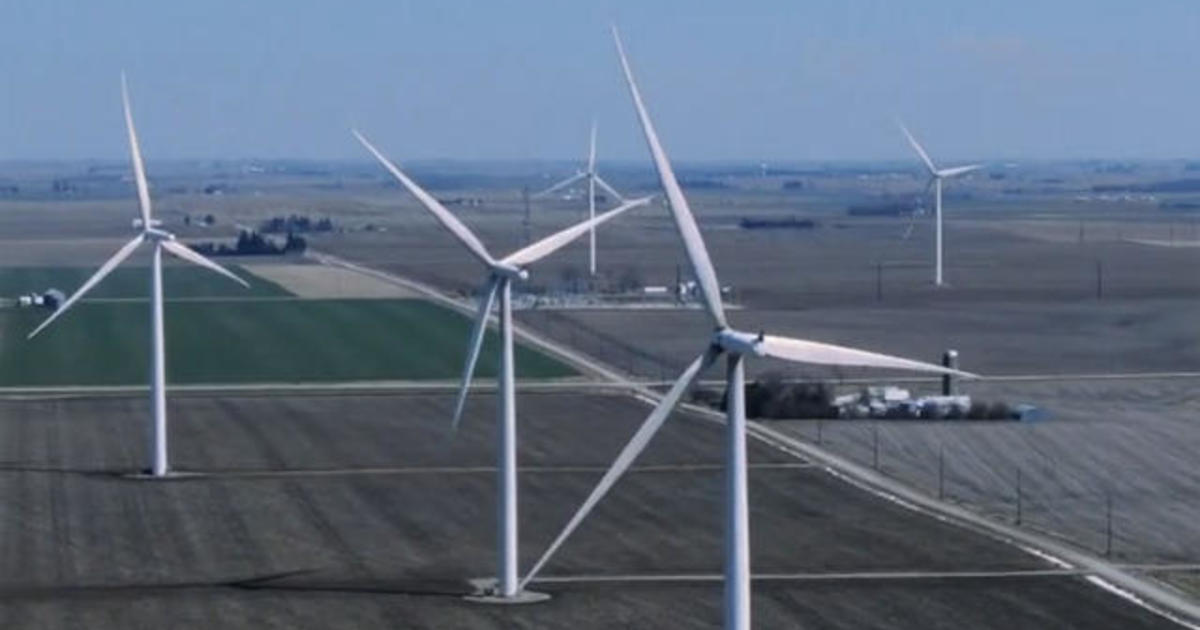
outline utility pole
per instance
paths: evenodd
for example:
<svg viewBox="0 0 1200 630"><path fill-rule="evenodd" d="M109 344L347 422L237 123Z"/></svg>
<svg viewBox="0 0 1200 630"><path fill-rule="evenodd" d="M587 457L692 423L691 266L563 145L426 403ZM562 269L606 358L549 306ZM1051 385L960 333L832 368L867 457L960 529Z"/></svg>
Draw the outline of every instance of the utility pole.
<svg viewBox="0 0 1200 630"><path fill-rule="evenodd" d="M1103 297L1103 261L1097 260L1095 265L1096 281L1096 299L1100 301Z"/></svg>
<svg viewBox="0 0 1200 630"><path fill-rule="evenodd" d="M1016 525L1020 526L1022 524L1023 510L1022 481L1021 467L1016 468Z"/></svg>
<svg viewBox="0 0 1200 630"><path fill-rule="evenodd" d="M1106 491L1105 495L1106 517L1106 532L1105 557L1111 557L1112 551L1112 540L1113 536L1112 519L1112 499L1111 492Z"/></svg>
<svg viewBox="0 0 1200 630"><path fill-rule="evenodd" d="M938 476L938 500L944 500L945 496L944 489L944 467L945 463L944 452L944 445L940 444L939 445Z"/></svg>
<svg viewBox="0 0 1200 630"><path fill-rule="evenodd" d="M877 472L879 469L879 444L878 423L873 421L872 425L873 447L873 467Z"/></svg>

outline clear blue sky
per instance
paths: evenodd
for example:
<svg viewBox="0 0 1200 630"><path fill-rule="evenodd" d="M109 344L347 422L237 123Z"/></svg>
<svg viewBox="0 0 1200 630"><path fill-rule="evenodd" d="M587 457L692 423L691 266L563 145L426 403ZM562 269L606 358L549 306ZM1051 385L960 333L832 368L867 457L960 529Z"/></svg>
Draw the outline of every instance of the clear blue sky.
<svg viewBox="0 0 1200 630"><path fill-rule="evenodd" d="M128 71L147 159L239 157L364 158L345 130L354 121L397 158L570 158L583 154L590 118L599 118L602 158L646 159L607 31L610 20L619 24L652 112L671 154L682 160L881 159L909 155L891 119L902 115L938 158L1200 157L1200 5L1194 0L1012 0L988 3L958 0L748 0L744 1L402 0L84 1L6 0L0 27L0 158L119 158L124 156L117 76Z"/></svg>

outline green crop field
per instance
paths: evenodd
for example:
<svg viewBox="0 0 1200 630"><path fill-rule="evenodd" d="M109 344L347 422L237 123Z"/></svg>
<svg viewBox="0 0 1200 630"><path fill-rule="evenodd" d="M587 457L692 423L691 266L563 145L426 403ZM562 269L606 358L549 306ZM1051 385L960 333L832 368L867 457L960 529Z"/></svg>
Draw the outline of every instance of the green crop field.
<svg viewBox="0 0 1200 630"><path fill-rule="evenodd" d="M389 379L455 379L460 376L471 322L460 314L422 300L388 300L187 301L166 303L168 382L177 383L293 382ZM24 338L48 312L42 309L0 309L0 386L135 384L146 382L148 366L148 306L146 302L88 302L84 300L32 341ZM518 345L516 355L518 378L550 378L574 375L572 368L530 349ZM489 332L479 363L478 376L495 376L499 338Z"/></svg>
<svg viewBox="0 0 1200 630"><path fill-rule="evenodd" d="M245 288L218 274L198 267L167 265L164 269L164 290L167 298L224 297L275 297L292 295L279 285L262 279L235 265L229 269L250 284L250 289ZM96 268L66 267L9 267L0 269L0 297L12 299L19 295L56 288L70 295L95 272ZM149 296L150 267L118 267L89 293L87 298L135 298Z"/></svg>

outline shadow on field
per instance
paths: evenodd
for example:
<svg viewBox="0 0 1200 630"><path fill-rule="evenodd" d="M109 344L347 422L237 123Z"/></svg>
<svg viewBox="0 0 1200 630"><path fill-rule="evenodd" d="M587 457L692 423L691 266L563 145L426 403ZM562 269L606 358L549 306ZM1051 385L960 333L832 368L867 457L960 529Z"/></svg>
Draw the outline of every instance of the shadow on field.
<svg viewBox="0 0 1200 630"><path fill-rule="evenodd" d="M474 592L470 585L462 578L433 577L427 578L413 577L393 579L382 578L322 577L314 575L315 571L303 571L281 576L267 576L224 585L247 590L326 593L342 593L372 595L399 595L429 597L461 598Z"/></svg>
<svg viewBox="0 0 1200 630"><path fill-rule="evenodd" d="M118 478L130 475L137 471L129 469L97 468L86 468L48 465L41 463L15 462L0 462L0 472L29 473L60 474L101 478Z"/></svg>
<svg viewBox="0 0 1200 630"><path fill-rule="evenodd" d="M299 569L240 578L104 584L0 585L0 601L24 601L51 600L63 597L86 598L126 597L132 594L140 595L169 594L177 592L210 589L233 589L259 591L401 595L410 596L460 598L473 592L466 580L442 577L387 579L380 578L320 577L321 569Z"/></svg>

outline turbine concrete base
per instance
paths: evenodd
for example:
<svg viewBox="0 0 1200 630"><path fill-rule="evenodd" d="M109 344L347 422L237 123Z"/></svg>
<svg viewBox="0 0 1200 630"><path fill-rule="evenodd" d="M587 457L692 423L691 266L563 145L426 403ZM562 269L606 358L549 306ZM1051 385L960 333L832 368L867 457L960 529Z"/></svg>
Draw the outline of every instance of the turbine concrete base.
<svg viewBox="0 0 1200 630"><path fill-rule="evenodd" d="M128 473L121 475L122 478L131 480L144 481L172 481L194 479L203 476L201 473L197 473L177 471L169 471L162 475L155 475L147 469L133 473Z"/></svg>
<svg viewBox="0 0 1200 630"><path fill-rule="evenodd" d="M506 597L498 594L494 595L483 594L475 595L468 595L463 597L464 600L473 603L495 605L519 605L540 603L551 599L550 594L524 590L510 597Z"/></svg>
<svg viewBox="0 0 1200 630"><path fill-rule="evenodd" d="M540 603L550 600L552 595L534 591L522 590L511 596L506 596L499 594L496 588L498 582L493 578L470 580L476 592L463 596L464 600L472 603L492 605L519 605Z"/></svg>

